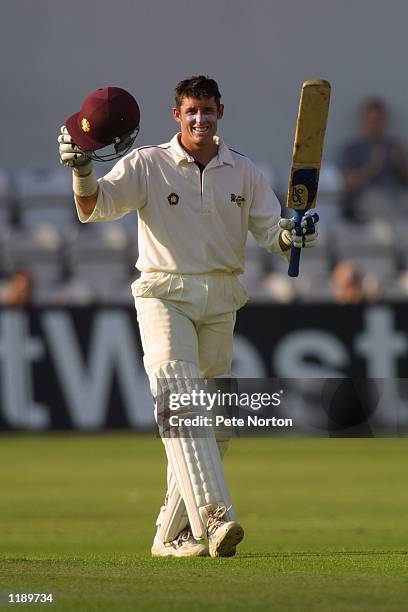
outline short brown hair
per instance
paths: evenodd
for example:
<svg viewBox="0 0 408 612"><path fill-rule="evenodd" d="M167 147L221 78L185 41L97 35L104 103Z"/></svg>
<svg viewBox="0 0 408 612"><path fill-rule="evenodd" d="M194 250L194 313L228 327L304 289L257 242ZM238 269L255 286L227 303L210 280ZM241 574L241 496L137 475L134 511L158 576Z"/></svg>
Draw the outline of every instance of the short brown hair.
<svg viewBox="0 0 408 612"><path fill-rule="evenodd" d="M178 83L175 89L175 100L177 108L180 108L183 98L187 97L191 97L199 99L214 97L218 110L220 106L221 95L216 81L203 75L199 75L197 76L193 76Z"/></svg>
<svg viewBox="0 0 408 612"><path fill-rule="evenodd" d="M361 106L361 111L363 112L372 111L376 111L385 115L387 110L385 102L381 99L372 97L365 100Z"/></svg>

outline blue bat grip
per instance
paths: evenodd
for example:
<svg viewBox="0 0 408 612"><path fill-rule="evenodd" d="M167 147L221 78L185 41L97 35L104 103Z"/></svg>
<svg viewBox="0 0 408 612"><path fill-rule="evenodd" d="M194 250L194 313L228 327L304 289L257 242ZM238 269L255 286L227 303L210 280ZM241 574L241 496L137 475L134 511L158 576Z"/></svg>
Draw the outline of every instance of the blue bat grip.
<svg viewBox="0 0 408 612"><path fill-rule="evenodd" d="M288 276L293 277L297 277L299 273L299 269L300 255L301 249L293 246L291 248L291 253L288 271ZM302 235L302 231L300 225L305 212L305 210L295 210L294 213L295 228L297 235Z"/></svg>

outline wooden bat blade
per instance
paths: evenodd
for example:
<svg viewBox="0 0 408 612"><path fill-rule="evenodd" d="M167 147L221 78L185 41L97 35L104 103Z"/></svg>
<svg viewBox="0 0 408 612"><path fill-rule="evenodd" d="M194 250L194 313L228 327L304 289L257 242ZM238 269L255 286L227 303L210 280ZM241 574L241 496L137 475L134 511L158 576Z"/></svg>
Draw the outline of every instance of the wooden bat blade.
<svg viewBox="0 0 408 612"><path fill-rule="evenodd" d="M316 202L320 169L322 160L324 140L327 122L331 90L330 82L323 80L310 80L303 83L300 100L294 141L292 165L287 198L287 207L294 209L295 229L298 235L302 234L300 225L304 212L316 206ZM298 276L299 271L300 249L292 247L288 275L294 277Z"/></svg>
<svg viewBox="0 0 408 612"><path fill-rule="evenodd" d="M330 84L323 80L311 80L305 82L302 87L294 142L292 166L291 170L287 201L287 207L304 211L315 207L319 177L323 151L324 138L326 129L331 89Z"/></svg>

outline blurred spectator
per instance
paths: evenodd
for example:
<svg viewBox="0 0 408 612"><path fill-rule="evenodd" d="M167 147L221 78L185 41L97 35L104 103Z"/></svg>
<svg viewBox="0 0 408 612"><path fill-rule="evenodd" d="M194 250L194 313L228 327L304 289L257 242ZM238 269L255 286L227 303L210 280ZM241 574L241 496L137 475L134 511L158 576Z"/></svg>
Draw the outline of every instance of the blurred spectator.
<svg viewBox="0 0 408 612"><path fill-rule="evenodd" d="M357 266L353 260L345 259L337 263L332 273L332 287L335 300L339 303L344 304L358 304L364 302L379 302L382 298L382 293L378 279L371 275L362 276Z"/></svg>
<svg viewBox="0 0 408 612"><path fill-rule="evenodd" d="M363 105L360 112L361 130L361 135L343 148L340 159L340 165L343 175L342 213L345 218L354 221L361 221L361 200L370 190L376 192L377 200L380 193L384 201L390 202L402 188L408 186L408 165L402 145L386 133L388 116L386 107L383 101L379 99L369 99Z"/></svg>
<svg viewBox="0 0 408 612"><path fill-rule="evenodd" d="M33 282L31 274L28 270L21 269L15 272L4 285L1 295L1 304L8 306L16 306L23 307L31 304L33 299Z"/></svg>

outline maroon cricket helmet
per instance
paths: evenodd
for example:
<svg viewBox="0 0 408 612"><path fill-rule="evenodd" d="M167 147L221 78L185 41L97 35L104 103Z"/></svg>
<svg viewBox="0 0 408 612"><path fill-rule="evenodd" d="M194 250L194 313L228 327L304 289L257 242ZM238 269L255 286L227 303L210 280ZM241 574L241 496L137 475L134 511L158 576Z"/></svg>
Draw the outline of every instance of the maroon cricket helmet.
<svg viewBox="0 0 408 612"><path fill-rule="evenodd" d="M140 112L138 104L134 97L125 90L118 87L107 87L98 89L86 97L79 112L69 117L65 124L69 134L75 143L85 151L94 151L119 142L124 135L138 128L140 120Z"/></svg>

